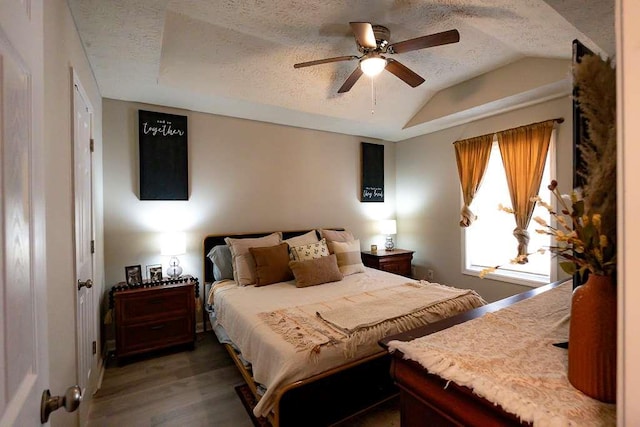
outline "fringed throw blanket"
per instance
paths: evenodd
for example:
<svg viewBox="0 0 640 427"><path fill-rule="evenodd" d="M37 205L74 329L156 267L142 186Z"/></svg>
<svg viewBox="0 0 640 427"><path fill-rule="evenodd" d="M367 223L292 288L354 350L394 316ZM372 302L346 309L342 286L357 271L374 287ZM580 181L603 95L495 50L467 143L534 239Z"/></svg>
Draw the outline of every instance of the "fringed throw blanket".
<svg viewBox="0 0 640 427"><path fill-rule="evenodd" d="M615 405L602 403L590 398L572 387L567 378L567 351L552 344L568 340L569 310L572 288L569 282L553 289L500 310L438 332L408 342L390 341L389 349L402 351L405 358L416 361L431 373L472 389L474 393L518 416L522 421L531 422L535 426L614 426L616 419Z"/></svg>
<svg viewBox="0 0 640 427"><path fill-rule="evenodd" d="M340 344L344 345L345 358L353 357L359 345L369 342L374 342L391 333L397 333L430 323L483 305L485 301L474 291L455 288L427 282L411 282L401 285L340 298L326 302L263 313L257 315L276 332L299 351L309 351L311 355L317 354L323 345L335 345Z"/></svg>

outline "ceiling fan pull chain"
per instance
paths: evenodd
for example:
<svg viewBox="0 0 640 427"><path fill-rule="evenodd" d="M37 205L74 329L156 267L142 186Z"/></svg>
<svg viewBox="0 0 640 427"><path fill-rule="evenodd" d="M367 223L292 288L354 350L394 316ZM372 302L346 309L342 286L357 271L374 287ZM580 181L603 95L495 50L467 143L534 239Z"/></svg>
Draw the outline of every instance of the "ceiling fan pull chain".
<svg viewBox="0 0 640 427"><path fill-rule="evenodd" d="M376 96L375 86L373 77L370 77L371 83L371 94L372 98L371 113L372 115L375 114L375 107L377 103Z"/></svg>

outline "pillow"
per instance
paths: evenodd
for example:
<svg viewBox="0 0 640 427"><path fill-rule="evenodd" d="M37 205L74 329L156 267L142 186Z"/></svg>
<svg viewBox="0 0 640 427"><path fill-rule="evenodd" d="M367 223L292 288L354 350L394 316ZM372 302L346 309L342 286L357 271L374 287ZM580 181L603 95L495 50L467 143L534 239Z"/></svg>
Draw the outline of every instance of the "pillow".
<svg viewBox="0 0 640 427"><path fill-rule="evenodd" d="M214 280L233 279L233 268L231 252L229 246L225 245L215 245L206 256L213 262L213 268Z"/></svg>
<svg viewBox="0 0 640 427"><path fill-rule="evenodd" d="M348 275L365 272L365 268L361 258L360 245L359 240L353 240L355 241L343 242L334 241L333 244L334 253L337 259L338 266L343 275Z"/></svg>
<svg viewBox="0 0 640 427"><path fill-rule="evenodd" d="M325 239L324 238L318 242L305 245L292 247L290 250L292 255L292 260L301 261L323 257L330 255Z"/></svg>
<svg viewBox="0 0 640 427"><path fill-rule="evenodd" d="M315 230L313 230L301 235L292 237L284 240L289 246L289 247L293 247L305 245L315 243L319 241Z"/></svg>
<svg viewBox="0 0 640 427"><path fill-rule="evenodd" d="M256 267L256 276L255 286L262 286L294 279L292 273L288 265L289 261L289 247L287 243L282 243L278 245L269 247L251 247L249 250L255 261Z"/></svg>
<svg viewBox="0 0 640 427"><path fill-rule="evenodd" d="M301 261L290 261L289 264L295 278L296 287L305 287L317 285L325 283L338 281L342 280L343 276L338 267L337 260L335 255L329 255L320 258Z"/></svg>
<svg viewBox="0 0 640 427"><path fill-rule="evenodd" d="M255 283L255 262L249 250L250 247L265 247L277 245L281 243L281 232L276 232L264 237L256 238L225 238L225 241L230 248L232 257L233 273L234 279L239 286L245 286Z"/></svg>
<svg viewBox="0 0 640 427"><path fill-rule="evenodd" d="M346 230L337 230L321 229L320 232L321 237L325 237L327 241L339 241L343 242L356 240L354 236L350 231Z"/></svg>
<svg viewBox="0 0 640 427"><path fill-rule="evenodd" d="M354 236L350 231L345 230L341 231L337 230L322 229L320 232L321 236L327 240L327 243L330 253L334 253L333 244L334 241L343 242L356 240Z"/></svg>

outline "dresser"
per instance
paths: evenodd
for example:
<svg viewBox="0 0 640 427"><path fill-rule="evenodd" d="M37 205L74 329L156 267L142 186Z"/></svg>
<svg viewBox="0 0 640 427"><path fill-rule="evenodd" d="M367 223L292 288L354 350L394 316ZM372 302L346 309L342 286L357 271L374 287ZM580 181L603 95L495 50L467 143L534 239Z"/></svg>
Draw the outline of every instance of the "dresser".
<svg viewBox="0 0 640 427"><path fill-rule="evenodd" d="M361 251L361 257L364 265L368 267L373 268L408 277L411 277L411 263L414 251L399 249L395 249L390 251L386 250L379 250L375 252L367 251Z"/></svg>
<svg viewBox="0 0 640 427"><path fill-rule="evenodd" d="M127 289L115 292L114 299L116 338L116 355L119 361L123 358L134 355L174 346L187 344L193 346L195 342L195 289L198 280L187 279L185 282L133 289Z"/></svg>
<svg viewBox="0 0 640 427"><path fill-rule="evenodd" d="M392 355L391 375L400 390L401 423L403 427L420 427L426 425L449 426L498 426L531 425L503 408L501 404L509 404L517 409L526 404L528 409L521 409L524 414L533 407L544 408L537 416L555 419L561 425L615 425L615 404L606 404L583 396L579 391L572 388L566 379L566 350L553 345L557 339L568 336L568 332L559 333L544 325L541 339L530 333L523 342L517 328L508 327L504 330L493 332L497 325L512 325L506 319L515 319L519 325L539 325L540 313L545 313L544 307L551 307L546 317L561 316L565 310L568 314L571 288L567 281L559 281L411 330L385 338L379 342L386 349L392 342L411 342L422 339L420 346L430 355L430 360L437 360L446 348L439 339L462 341L473 334L475 340L481 340L488 335L481 332L487 328L492 330L491 338L478 343L471 351L492 355L475 358L457 348L453 353L439 361L440 365L448 367L446 375L452 375L459 370L464 381L474 384L474 378L482 378L482 386L477 390L456 383L455 379L439 376L408 357L397 347ZM455 355L466 358L466 364L454 364ZM510 370L502 376L497 376L513 365L518 367L516 376ZM496 389L492 400L478 395ZM437 343L429 348L424 339L433 336ZM506 340L520 345L495 345ZM525 348L534 350L536 357L531 358ZM486 364L495 364L496 369L487 369ZM563 322L555 322L554 327L560 329ZM508 347L519 348L518 352L508 351ZM478 361L484 358L486 362L484 368ZM508 387L505 383L514 383L515 387ZM537 365L536 360L542 360L541 367ZM559 404L549 404L550 400ZM563 306L559 311L557 305Z"/></svg>

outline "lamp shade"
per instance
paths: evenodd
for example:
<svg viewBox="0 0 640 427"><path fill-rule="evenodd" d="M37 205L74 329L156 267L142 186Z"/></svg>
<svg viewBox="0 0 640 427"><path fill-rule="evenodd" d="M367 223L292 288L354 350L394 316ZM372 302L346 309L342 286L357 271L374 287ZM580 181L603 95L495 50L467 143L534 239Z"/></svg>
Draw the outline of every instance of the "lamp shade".
<svg viewBox="0 0 640 427"><path fill-rule="evenodd" d="M383 58L379 56L372 56L365 58L360 61L360 67L363 73L371 77L375 76L381 73L386 66L387 61Z"/></svg>
<svg viewBox="0 0 640 427"><path fill-rule="evenodd" d="M384 220L380 221L379 226L380 233L386 235L393 235L397 233L396 220L391 219L393 220Z"/></svg>
<svg viewBox="0 0 640 427"><path fill-rule="evenodd" d="M186 242L185 233L181 232L176 232L174 233L167 233L162 236L161 255L168 256L172 256L181 255L186 253Z"/></svg>

